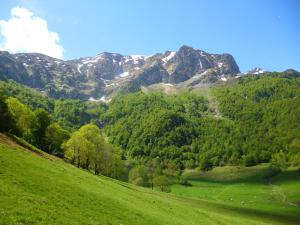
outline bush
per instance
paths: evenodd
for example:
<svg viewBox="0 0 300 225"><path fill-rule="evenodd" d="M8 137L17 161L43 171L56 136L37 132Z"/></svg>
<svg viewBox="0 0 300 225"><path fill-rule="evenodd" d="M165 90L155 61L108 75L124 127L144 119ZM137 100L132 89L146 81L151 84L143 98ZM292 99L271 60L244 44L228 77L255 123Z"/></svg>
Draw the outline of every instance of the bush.
<svg viewBox="0 0 300 225"><path fill-rule="evenodd" d="M186 179L182 177L181 176L178 183L181 185L186 186L192 186L192 184Z"/></svg>
<svg viewBox="0 0 300 225"><path fill-rule="evenodd" d="M199 166L200 170L205 171L207 171L211 169L213 165L212 164L212 163L209 159L207 155L203 155L205 156L200 157L200 161Z"/></svg>
<svg viewBox="0 0 300 225"><path fill-rule="evenodd" d="M139 186L143 186L145 187L150 186L149 181L148 173L147 168L148 167L141 165L137 165L130 170L129 175L129 182L135 184Z"/></svg>
<svg viewBox="0 0 300 225"><path fill-rule="evenodd" d="M288 159L286 155L286 154L281 151L273 155L271 161L271 165L272 167L277 169L281 171L285 170L289 165L288 164Z"/></svg>
<svg viewBox="0 0 300 225"><path fill-rule="evenodd" d="M158 188L160 191L165 192L170 192L170 182L167 176L163 175L157 177L156 176L153 180L154 187Z"/></svg>
<svg viewBox="0 0 300 225"><path fill-rule="evenodd" d="M252 155L247 155L243 157L243 162L246 167L248 167L253 166L257 164L256 161L255 157Z"/></svg>

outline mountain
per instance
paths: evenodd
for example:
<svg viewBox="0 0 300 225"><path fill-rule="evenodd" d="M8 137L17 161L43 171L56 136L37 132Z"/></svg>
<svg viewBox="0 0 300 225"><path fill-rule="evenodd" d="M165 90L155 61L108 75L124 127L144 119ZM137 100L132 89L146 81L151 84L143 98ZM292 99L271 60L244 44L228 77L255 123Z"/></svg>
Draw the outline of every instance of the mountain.
<svg viewBox="0 0 300 225"><path fill-rule="evenodd" d="M129 85L136 87L145 86L160 83L177 86L196 87L211 85L217 82L223 82L239 73L239 68L234 59L230 54L212 54L186 46L182 46L177 52L173 51L167 51L164 53L158 53L151 56L135 55L123 55L116 53L103 52L96 56L64 61L41 54L35 53L25 53L11 54L4 51L0 51L0 72L5 78L12 79L18 82L45 92L50 96L56 98L64 97L71 98L78 98L84 100L104 100L123 88Z"/></svg>
<svg viewBox="0 0 300 225"><path fill-rule="evenodd" d="M256 67L252 69L245 74L256 75L261 74L266 72L268 72L263 69L259 67Z"/></svg>

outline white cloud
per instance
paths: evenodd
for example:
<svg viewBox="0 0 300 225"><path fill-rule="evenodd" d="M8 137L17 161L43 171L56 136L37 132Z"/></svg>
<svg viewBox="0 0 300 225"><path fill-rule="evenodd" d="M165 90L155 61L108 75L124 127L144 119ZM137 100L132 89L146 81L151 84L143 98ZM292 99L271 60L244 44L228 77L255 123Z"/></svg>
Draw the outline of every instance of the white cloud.
<svg viewBox="0 0 300 225"><path fill-rule="evenodd" d="M22 52L35 52L45 54L57 58L63 58L63 47L59 43L59 36L56 32L52 32L48 30L47 21L39 17L35 16L32 12L25 8L20 7L16 7L11 10L11 18L8 20L0 20L0 35L4 41L0 45L0 49L8 51L13 53Z"/></svg>

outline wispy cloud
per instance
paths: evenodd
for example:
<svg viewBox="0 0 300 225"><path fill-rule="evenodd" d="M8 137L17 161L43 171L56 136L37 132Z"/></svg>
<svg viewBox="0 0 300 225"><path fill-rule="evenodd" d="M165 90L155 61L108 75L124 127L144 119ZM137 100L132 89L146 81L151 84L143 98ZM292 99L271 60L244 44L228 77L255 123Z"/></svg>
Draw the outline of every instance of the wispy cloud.
<svg viewBox="0 0 300 225"><path fill-rule="evenodd" d="M8 51L13 53L22 52L36 52L41 53L57 58L63 58L63 48L59 42L60 39L58 33L49 31L48 28L47 21L42 18L36 16L28 9L17 6L11 10L11 17L7 20L0 20L0 36L3 36L0 40L4 40L0 44L0 49Z"/></svg>

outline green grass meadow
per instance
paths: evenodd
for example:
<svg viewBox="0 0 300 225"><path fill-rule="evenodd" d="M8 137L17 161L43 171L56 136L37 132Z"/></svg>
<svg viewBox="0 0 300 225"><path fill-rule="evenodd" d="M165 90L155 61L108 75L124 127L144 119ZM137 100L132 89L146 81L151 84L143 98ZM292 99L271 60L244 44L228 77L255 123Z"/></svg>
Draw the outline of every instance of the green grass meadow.
<svg viewBox="0 0 300 225"><path fill-rule="evenodd" d="M216 168L208 172L202 172L195 170L187 170L184 174L185 178L189 180L192 186L173 185L171 190L172 194L188 198L206 200L212 203L217 203L229 208L235 208L243 213L256 214L263 215L270 218L276 218L284 223L285 219L288 225L290 219L294 218L296 225L300 223L300 172L292 168L277 175L271 176L268 163L252 167L238 167L228 166Z"/></svg>
<svg viewBox="0 0 300 225"><path fill-rule="evenodd" d="M96 176L89 172L75 167L45 153L37 153L24 149L8 139L1 136L0 141L0 225L23 224L103 224L140 224L173 224L198 224L202 225L219 224L299 224L300 218L299 207L287 204L290 201L296 203L299 199L299 184L288 178L295 175L280 175L272 181L273 186L262 184L254 180L249 183L245 182L238 182L232 183L206 180L202 182L197 176L197 180L192 181L193 187L172 186L172 193L163 193L136 186L102 176ZM281 191L287 196L285 201L281 200ZM274 199L271 197L274 190Z"/></svg>

